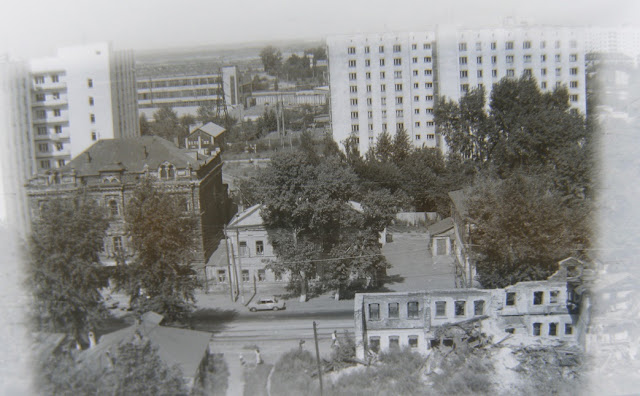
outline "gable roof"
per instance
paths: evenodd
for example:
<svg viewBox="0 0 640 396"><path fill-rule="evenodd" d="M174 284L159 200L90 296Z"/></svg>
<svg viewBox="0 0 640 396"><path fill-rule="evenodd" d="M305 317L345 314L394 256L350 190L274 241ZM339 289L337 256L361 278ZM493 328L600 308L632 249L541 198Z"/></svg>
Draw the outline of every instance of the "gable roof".
<svg viewBox="0 0 640 396"><path fill-rule="evenodd" d="M264 222L260 214L261 204L257 204L240 213L236 214L229 223L228 228L234 228L256 226L262 226Z"/></svg>
<svg viewBox="0 0 640 396"><path fill-rule="evenodd" d="M201 131L215 138L217 137L226 131L224 128L212 122L207 122L209 123L204 124L199 127L196 127L190 131L190 135L198 131Z"/></svg>
<svg viewBox="0 0 640 396"><path fill-rule="evenodd" d="M212 157L200 156L195 158L186 151L175 146L171 141L155 136L141 136L134 138L100 140L69 162L62 170L69 170L74 169L79 176L97 174L101 171L118 171L125 170L131 172L142 172L146 164L150 169L156 169L165 161L171 163L177 168L187 168L190 164L196 171Z"/></svg>
<svg viewBox="0 0 640 396"><path fill-rule="evenodd" d="M427 228L429 232L430 235L433 236L437 235L454 228L454 225L453 220L450 216L436 223L431 225Z"/></svg>
<svg viewBox="0 0 640 396"><path fill-rule="evenodd" d="M134 340L136 333L149 340L158 347L158 356L169 366L178 365L185 378L193 379L206 352L211 338L211 333L186 329L159 326L159 320L162 320L162 316L153 312L148 312L142 316L140 324L134 325L102 336L95 347L82 351L81 359L84 364L90 364L103 358L112 347Z"/></svg>

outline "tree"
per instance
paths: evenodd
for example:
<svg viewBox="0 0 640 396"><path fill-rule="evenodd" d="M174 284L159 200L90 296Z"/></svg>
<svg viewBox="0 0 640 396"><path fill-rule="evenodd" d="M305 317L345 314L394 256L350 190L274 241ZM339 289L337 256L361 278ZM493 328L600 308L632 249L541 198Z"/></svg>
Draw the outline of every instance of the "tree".
<svg viewBox="0 0 640 396"><path fill-rule="evenodd" d="M551 187L551 183L534 176L518 173L505 180L486 178L477 183L467 200L468 213L471 225L470 238L477 256L477 269L480 283L486 288L501 288L524 280L544 280L557 270L557 262L569 256L575 255L580 256L589 245L590 235L590 209L586 204L573 206L566 205L565 199Z"/></svg>
<svg viewBox="0 0 640 396"><path fill-rule="evenodd" d="M407 129L399 129L393 139L392 145L393 147L393 160L396 165L400 165L409 155L413 149L410 138L406 130Z"/></svg>
<svg viewBox="0 0 640 396"><path fill-rule="evenodd" d="M383 162L388 162L392 160L394 151L394 147L392 139L390 135L387 131L385 131L378 136L375 147L375 156L378 161Z"/></svg>
<svg viewBox="0 0 640 396"><path fill-rule="evenodd" d="M154 113L154 121L151 129L153 134L171 141L175 138L179 138L181 129L177 114L170 106L164 106Z"/></svg>
<svg viewBox="0 0 640 396"><path fill-rule="evenodd" d="M127 232L130 237L135 254L134 259L128 263L120 263L117 269L116 284L117 288L126 292L130 297L132 306L140 313L154 311L163 314L168 321L182 320L190 312L195 301L194 290L199 285L191 262L194 252L196 220L190 213L185 213L185 203L167 193L160 191L149 178L142 180L135 190L127 206L125 218Z"/></svg>
<svg viewBox="0 0 640 396"><path fill-rule="evenodd" d="M277 75L281 68L282 62L282 55L280 51L276 48L272 46L267 46L260 51L260 56L265 72L271 75Z"/></svg>
<svg viewBox="0 0 640 396"><path fill-rule="evenodd" d="M148 120L145 114L141 112L139 119L140 132L142 136L151 135L152 135L151 125Z"/></svg>
<svg viewBox="0 0 640 396"><path fill-rule="evenodd" d="M30 257L28 264L28 285L33 295L33 309L35 328L40 331L65 332L78 341L80 335L94 328L97 322L106 316L100 291L108 282L98 256L103 247L103 242L108 226L104 211L92 200L81 193L70 198L59 198L51 200L42 205L40 217L33 222L29 247Z"/></svg>

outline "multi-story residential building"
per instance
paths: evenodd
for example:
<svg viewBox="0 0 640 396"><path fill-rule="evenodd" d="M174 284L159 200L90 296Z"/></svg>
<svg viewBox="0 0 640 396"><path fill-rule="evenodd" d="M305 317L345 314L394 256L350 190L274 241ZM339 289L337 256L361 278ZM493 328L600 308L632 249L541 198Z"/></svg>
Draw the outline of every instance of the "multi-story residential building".
<svg viewBox="0 0 640 396"><path fill-rule="evenodd" d="M238 82L238 71L236 66L222 67L219 73L192 75L166 75L138 76L137 87L137 96L140 109L144 109L151 114L162 106L167 106L175 108L191 107L195 110L199 106L215 106L222 101L223 94L225 105L230 106L237 105L239 101Z"/></svg>
<svg viewBox="0 0 640 396"><path fill-rule="evenodd" d="M52 199L71 197L79 191L84 191L106 209L110 222L101 258L105 265L115 264L116 252L131 256L130 242L124 231L125 225L124 215L126 206L141 178L148 177L156 181L156 186L184 200L184 210L193 213L197 221L196 230L197 242L194 261L199 267L199 274L206 274L203 267L223 236L223 227L234 212L232 204L227 194L227 186L222 183L222 161L217 150L208 155L177 148L172 142L154 136L144 136L135 138L100 140L63 167L40 174L29 181L27 191L30 208L34 218L47 209L46 202Z"/></svg>
<svg viewBox="0 0 640 396"><path fill-rule="evenodd" d="M484 87L488 99L494 84L504 77L517 78L523 75L534 77L544 92L563 85L567 87L571 105L582 113L586 112L585 62L583 29L536 27L520 27L489 29L454 29L440 26L437 30L422 32L375 34L331 37L327 40L330 65L331 111L334 139L340 143L353 134L358 139L360 152L364 153L381 132L387 131L393 136L398 129L405 129L416 147L438 147L446 151L444 139L438 133L433 114L437 101L442 98L457 100L474 87Z"/></svg>
<svg viewBox="0 0 640 396"><path fill-rule="evenodd" d="M134 61L132 51L113 51L108 43L95 44L59 49L56 57L35 59L30 62L31 82L29 99L34 143L35 159L38 171L64 167L73 158L100 139L113 139L140 136L135 89Z"/></svg>
<svg viewBox="0 0 640 396"><path fill-rule="evenodd" d="M637 66L640 55L640 28L633 26L620 26L618 27L592 27L586 30L586 52L614 55L623 55L629 57Z"/></svg>
<svg viewBox="0 0 640 396"><path fill-rule="evenodd" d="M356 294L354 311L356 342L356 354L359 359L364 359L367 353L385 351L393 348L408 347L418 352L426 354L430 348L442 345L451 346L470 337L465 330L478 329L496 342L501 341L518 345L535 343L549 345L566 344L583 345L588 323L581 316L589 317L590 298L581 279L585 266L581 261L570 258L560 262L560 270L545 281L535 281L521 282L503 289L456 289L408 292L370 293Z"/></svg>

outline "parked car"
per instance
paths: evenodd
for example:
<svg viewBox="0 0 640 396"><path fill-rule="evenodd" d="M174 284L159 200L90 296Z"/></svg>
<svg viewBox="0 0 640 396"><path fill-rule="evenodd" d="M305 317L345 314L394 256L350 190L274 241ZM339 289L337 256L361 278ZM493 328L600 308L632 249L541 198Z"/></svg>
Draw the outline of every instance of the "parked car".
<svg viewBox="0 0 640 396"><path fill-rule="evenodd" d="M251 312L255 312L261 310L274 310L272 311L284 310L286 307L285 302L279 300L275 297L263 297L254 300L250 302L247 306Z"/></svg>

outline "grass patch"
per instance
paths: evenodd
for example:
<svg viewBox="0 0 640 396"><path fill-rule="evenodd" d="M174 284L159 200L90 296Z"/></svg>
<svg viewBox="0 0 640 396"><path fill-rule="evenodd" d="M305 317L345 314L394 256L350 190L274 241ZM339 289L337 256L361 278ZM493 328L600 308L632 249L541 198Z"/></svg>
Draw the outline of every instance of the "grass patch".
<svg viewBox="0 0 640 396"><path fill-rule="evenodd" d="M266 389L269 375L273 366L269 364L261 364L261 365L246 367L244 373L244 382L245 380L243 396L266 396L267 393Z"/></svg>

